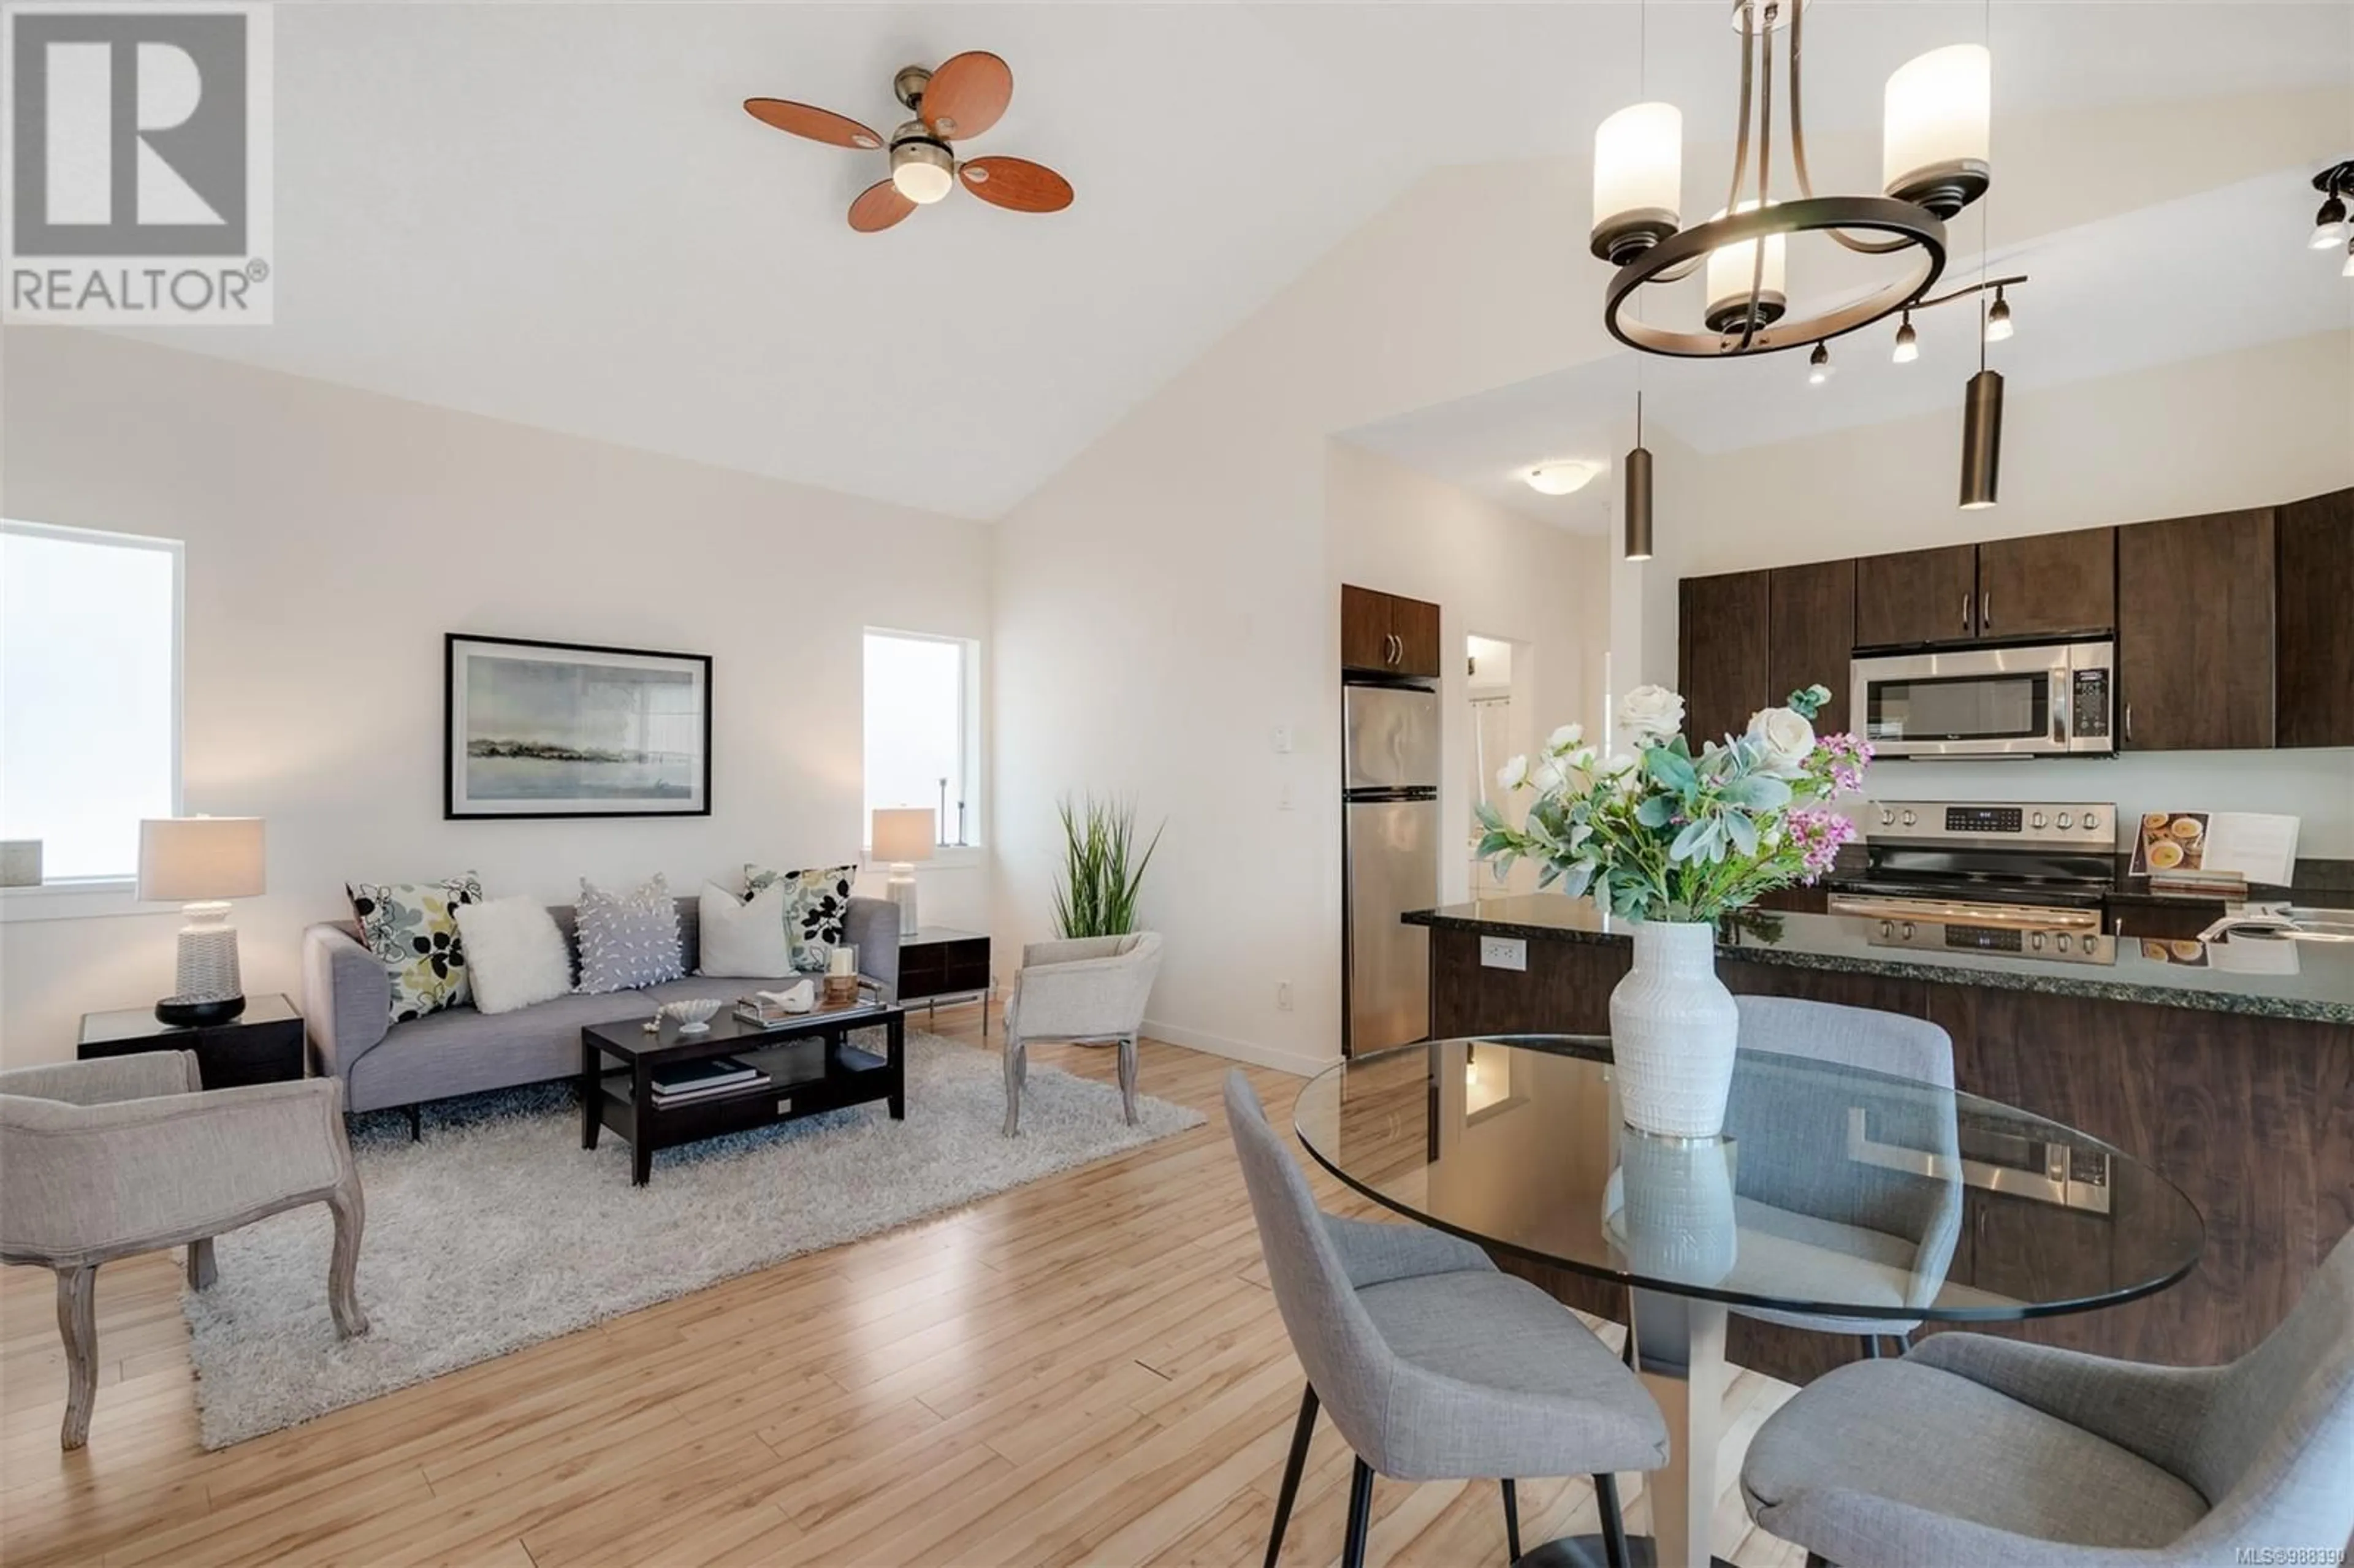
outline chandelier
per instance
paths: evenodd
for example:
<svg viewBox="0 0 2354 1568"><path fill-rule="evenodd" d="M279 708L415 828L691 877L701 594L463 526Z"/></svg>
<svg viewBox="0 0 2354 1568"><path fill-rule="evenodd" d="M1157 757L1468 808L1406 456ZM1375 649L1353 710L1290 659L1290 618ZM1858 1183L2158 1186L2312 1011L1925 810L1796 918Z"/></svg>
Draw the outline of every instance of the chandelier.
<svg viewBox="0 0 2354 1568"><path fill-rule="evenodd" d="M1826 341L1922 303L1946 264L1946 223L1988 189L1990 58L1984 46L1970 44L1937 48L1903 65L1888 79L1884 99L1883 195L1816 196L1807 161L1801 76L1804 0L1733 0L1733 21L1741 39L1739 127L1727 196L1716 216L1688 228L1681 224L1682 116L1674 104L1645 101L1613 113L1596 131L1591 249L1617 269L1606 291L1605 323L1615 337L1637 350L1674 356L1708 357L1768 353ZM1799 319L1788 315L1787 239L1818 232L1857 254L1892 257L1899 274L1861 298ZM1704 309L1694 326L1659 325L1630 307L1646 287L1673 282L1704 270ZM1787 138L1797 189L1787 200L1772 192L1776 90L1774 35L1787 32Z"/></svg>

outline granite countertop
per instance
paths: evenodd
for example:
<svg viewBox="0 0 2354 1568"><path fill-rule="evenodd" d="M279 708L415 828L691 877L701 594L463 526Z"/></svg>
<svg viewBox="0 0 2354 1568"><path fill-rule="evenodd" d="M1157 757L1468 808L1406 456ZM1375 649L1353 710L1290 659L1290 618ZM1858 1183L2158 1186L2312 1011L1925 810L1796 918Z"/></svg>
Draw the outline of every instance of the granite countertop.
<svg viewBox="0 0 2354 1568"><path fill-rule="evenodd" d="M1871 941L1877 921L1846 916L1751 912L1728 924L1719 939L1720 959L2201 1010L2354 1024L2354 944L2251 938L2209 944L2118 940L2114 964L2075 963L1981 952L1876 947ZM1538 893L1406 913L1406 924L1532 939L1610 944L1628 942L1632 922L1604 914L1587 899Z"/></svg>

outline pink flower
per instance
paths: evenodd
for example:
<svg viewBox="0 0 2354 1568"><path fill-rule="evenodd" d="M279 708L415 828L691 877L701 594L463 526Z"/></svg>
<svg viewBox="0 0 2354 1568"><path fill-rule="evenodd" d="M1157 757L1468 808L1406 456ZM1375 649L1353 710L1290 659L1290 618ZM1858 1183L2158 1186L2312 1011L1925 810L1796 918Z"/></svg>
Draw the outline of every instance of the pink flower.
<svg viewBox="0 0 2354 1568"><path fill-rule="evenodd" d="M1856 838L1856 828L1850 821L1837 812L1817 808L1801 808L1791 812L1784 823L1792 842L1802 852L1802 882L1811 885L1833 866L1840 848Z"/></svg>

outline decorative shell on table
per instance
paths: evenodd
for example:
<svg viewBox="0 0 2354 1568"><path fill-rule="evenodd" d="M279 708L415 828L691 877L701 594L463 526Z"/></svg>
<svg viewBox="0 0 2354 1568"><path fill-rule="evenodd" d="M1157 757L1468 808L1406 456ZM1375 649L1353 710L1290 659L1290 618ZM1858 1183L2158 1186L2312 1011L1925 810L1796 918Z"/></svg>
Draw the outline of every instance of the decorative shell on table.
<svg viewBox="0 0 2354 1568"><path fill-rule="evenodd" d="M680 1034L692 1034L708 1032L710 1020L724 1005L718 999L688 999L665 1002L659 1007L654 1022L656 1029L664 1019L674 1022Z"/></svg>

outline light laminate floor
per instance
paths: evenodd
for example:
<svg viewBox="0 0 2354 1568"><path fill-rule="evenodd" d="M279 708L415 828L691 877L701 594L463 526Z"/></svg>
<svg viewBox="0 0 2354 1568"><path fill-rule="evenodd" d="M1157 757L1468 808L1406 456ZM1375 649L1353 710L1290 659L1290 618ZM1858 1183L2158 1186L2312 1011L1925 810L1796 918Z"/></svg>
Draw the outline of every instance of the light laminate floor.
<svg viewBox="0 0 2354 1568"><path fill-rule="evenodd" d="M1204 1128L874 1239L799 1259L214 1455L198 1448L176 1259L156 1255L107 1266L98 1282L101 1381L89 1447L66 1455L56 1446L64 1391L50 1274L0 1269L0 1564L476 1563L521 1568L638 1564L1229 1564L1259 1561L1301 1382L1272 1302L1219 1103L1224 1060L1148 1041L1141 1055L1145 1090L1208 1111ZM1504 1535L1495 1486L1383 1482L1376 1488L1370 1561L1399 1564L1502 1564ZM1320 1424L1282 1561L1329 1564L1341 1548L1350 1456L1328 1423ZM1584 1480L1523 1482L1525 1541L1593 1528L1592 1489ZM1728 1388L1723 1477L1787 1386L1744 1372ZM1719 1538L1747 1568L1795 1568L1802 1554L1748 1526L1732 1492L1718 1506ZM1108 1080L1109 1052L1040 1047L1038 1061ZM1283 1128L1300 1080L1254 1068L1252 1081ZM977 1009L941 1011L937 1031L980 1046ZM1317 1192L1338 1213L1373 1213L1317 1171ZM1648 1515L1638 1480L1624 1478L1633 1526Z"/></svg>

